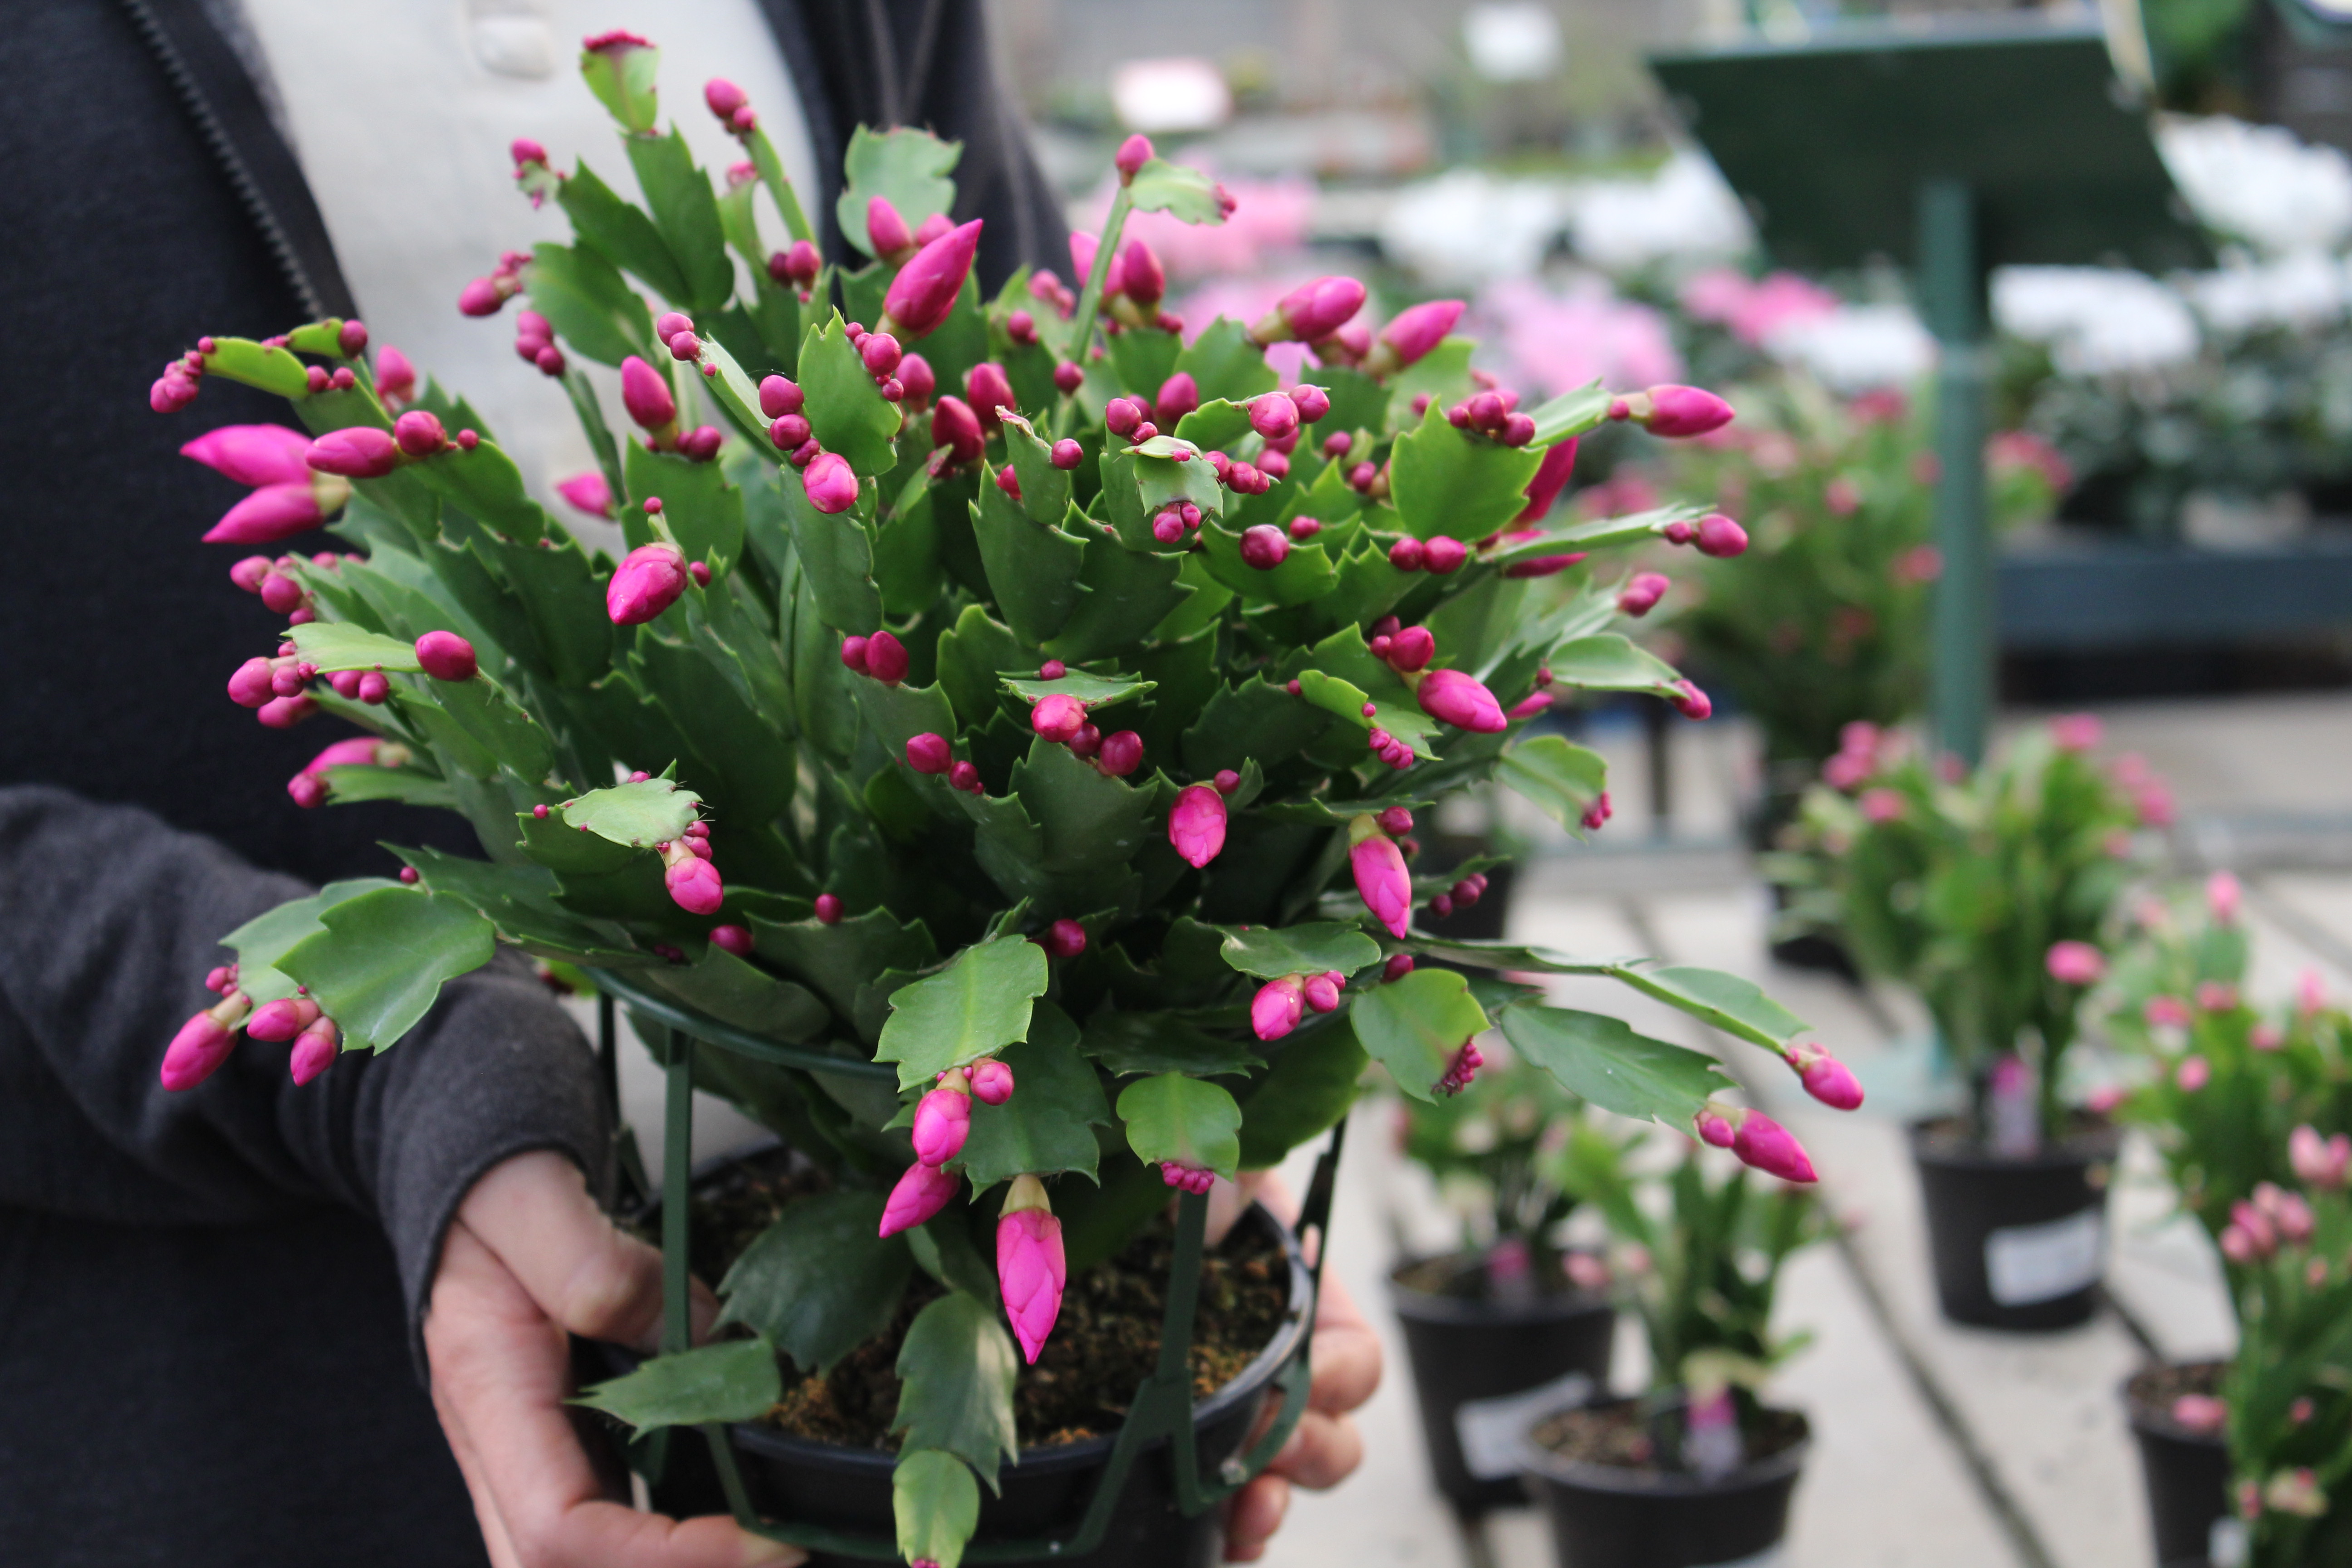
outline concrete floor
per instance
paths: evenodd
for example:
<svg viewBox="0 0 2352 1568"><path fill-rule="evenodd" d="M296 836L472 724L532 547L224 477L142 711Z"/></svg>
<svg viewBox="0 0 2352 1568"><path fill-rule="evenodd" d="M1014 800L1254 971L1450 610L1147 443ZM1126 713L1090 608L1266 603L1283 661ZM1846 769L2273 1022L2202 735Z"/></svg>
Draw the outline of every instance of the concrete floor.
<svg viewBox="0 0 2352 1568"><path fill-rule="evenodd" d="M1642 737L1629 726L1593 738L1610 758L1617 817L1591 847L1577 847L1533 813L1505 806L1505 822L1532 846L1512 910L1512 936L1575 952L1645 952L1749 974L1806 1020L1880 1092L1862 1112L1841 1117L1811 1105L1776 1063L1602 982L1560 982L1561 999L1588 994L1648 1031L1716 1050L1807 1143L1849 1236L1799 1258L1784 1278L1781 1326L1817 1336L1780 1374L1777 1396L1810 1412L1815 1436L1788 1540L1770 1568L2147 1568L2151 1560L2139 1478L2116 1390L2146 1356L2138 1333L2168 1357L2226 1352L2231 1334L2217 1272L2200 1233L2167 1215L2168 1197L2146 1150L2127 1156L2111 1227L2110 1307L2081 1330L2017 1337L1948 1326L1936 1313L1912 1169L1900 1133L1902 1044L1923 1022L1908 999L1771 965L1765 953L1766 898L1735 844L1749 739L1735 721L1672 730L1673 819L1651 821ZM2352 696L2140 703L2106 711L2109 754L2137 750L2173 784L2182 809L2175 852L2184 871L2231 864L2247 879L2257 942L2253 991L2274 998L2315 965L2339 989L2352 984ZM1429 1485L1402 1352L1382 1285L1401 1246L1446 1244L1450 1224L1423 1179L1393 1154L1384 1102L1361 1106L1333 1222L1331 1266L1386 1336L1391 1374L1360 1416L1368 1454L1357 1477L1329 1494L1300 1494L1265 1561L1278 1568L1538 1568L1552 1560L1542 1521L1526 1510L1504 1513L1465 1537ZM660 1080L640 1052L625 1051L625 1096L649 1165L658 1170ZM751 1126L709 1100L697 1124L698 1154L732 1147ZM1621 1323L1620 1383L1639 1386L1641 1345Z"/></svg>

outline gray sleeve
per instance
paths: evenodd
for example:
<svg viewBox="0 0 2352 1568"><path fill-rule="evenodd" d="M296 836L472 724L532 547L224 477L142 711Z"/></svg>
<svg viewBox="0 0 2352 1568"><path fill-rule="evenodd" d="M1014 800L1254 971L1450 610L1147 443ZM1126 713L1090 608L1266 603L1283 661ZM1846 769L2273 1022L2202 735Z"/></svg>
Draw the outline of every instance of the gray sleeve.
<svg viewBox="0 0 2352 1568"><path fill-rule="evenodd" d="M517 1152L551 1148L575 1161L602 1192L612 1133L591 1050L570 1018L515 953L449 984L424 1023L381 1056L347 1053L320 1079L297 1089L287 1071L290 1046L242 1039L226 1065L194 1090L165 1091L157 1077L163 1049L181 1023L212 998L200 985L206 970L231 958L216 939L253 915L307 890L299 881L255 870L213 840L176 831L137 808L96 805L61 790L0 787L0 1204L119 1224L193 1226L257 1224L334 1204L376 1217L394 1247L409 1307L414 1349L446 1228L464 1194L488 1167Z"/></svg>

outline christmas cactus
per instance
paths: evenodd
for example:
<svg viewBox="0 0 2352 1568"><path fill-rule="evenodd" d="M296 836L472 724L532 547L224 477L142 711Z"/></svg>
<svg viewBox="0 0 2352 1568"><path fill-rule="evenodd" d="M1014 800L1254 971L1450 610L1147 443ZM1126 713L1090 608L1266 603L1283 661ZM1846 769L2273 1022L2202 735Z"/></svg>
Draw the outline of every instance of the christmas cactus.
<svg viewBox="0 0 2352 1568"><path fill-rule="evenodd" d="M164 371L151 401L170 411L221 375L284 395L302 429L229 427L187 451L256 489L209 537L267 545L327 520L355 552L247 557L230 574L289 625L229 679L230 695L272 726L327 716L355 728L289 784L296 805L386 798L454 808L475 827L486 859L406 849L400 878L338 882L228 933L236 958L164 1057L166 1084L195 1086L247 1036L292 1041L298 1079L398 1041L448 979L487 963L500 942L628 984L783 1048L793 1064L708 1052L696 1071L830 1173L830 1190L795 1199L729 1277L721 1342L657 1361L599 1398L643 1426L757 1417L775 1401L780 1361L821 1372L889 1321L916 1265L948 1289L916 1317L899 1360L898 1548L911 1561L954 1564L1014 1444L1011 1390L1054 1329L1064 1287L1185 1194L1275 1162L1342 1117L1370 1061L1424 1102L1470 1082L1489 1025L1567 1089L1607 1109L1706 1131L1741 1117L1712 1058L1511 989L1489 1009L1458 970L1414 961L1610 976L1801 1065L1800 1023L1747 983L1715 972L1420 937L1413 913L1456 885L1414 876L1414 816L1463 785L1499 778L1574 830L1603 796L1601 759L1532 725L1546 707L1588 690L1643 691L1700 711L1696 689L1620 635L1609 552L1714 529L1700 508L1551 526L1579 434L1614 417L1695 434L1730 412L1694 388L1577 392L1529 410L1478 375L1444 306L1405 312L1372 336L1355 279L1319 279L1255 321L1185 325L1163 310L1158 261L1120 229L1132 211L1221 223L1221 190L1130 140L1103 235L1075 244L1076 286L1026 269L985 300L971 270L981 225L950 220L957 148L909 129L855 136L837 215L852 255L825 262L753 108L723 79L703 93L746 153L716 190L675 129L658 132L652 47L617 33L588 40L582 68L616 121L643 204L526 140L512 150L520 192L569 216L574 241L508 255L459 297L467 315L513 314L518 355L570 397L600 463L562 492L618 523L617 562L543 510L477 412L348 321L317 321L266 342L206 337ZM1313 347L1310 380L1285 388L1263 350L1287 339ZM790 239L769 247L761 195ZM1528 606L1538 575L1570 589Z"/></svg>

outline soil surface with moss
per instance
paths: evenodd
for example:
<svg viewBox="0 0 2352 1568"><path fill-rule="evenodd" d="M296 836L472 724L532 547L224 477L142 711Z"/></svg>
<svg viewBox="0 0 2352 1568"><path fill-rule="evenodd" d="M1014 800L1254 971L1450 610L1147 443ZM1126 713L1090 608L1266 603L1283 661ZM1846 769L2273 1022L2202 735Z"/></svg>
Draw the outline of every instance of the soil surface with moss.
<svg viewBox="0 0 2352 1568"><path fill-rule="evenodd" d="M1538 1445L1571 1462L1660 1474L1689 1471L1660 1462L1657 1442L1641 1400L1566 1410L1538 1424L1529 1435ZM1803 1439L1809 1430L1802 1416L1794 1412L1767 1408L1759 1412L1754 1430L1743 1433L1745 1463L1753 1464L1786 1450Z"/></svg>
<svg viewBox="0 0 2352 1568"><path fill-rule="evenodd" d="M1014 1388L1016 1432L1024 1449L1076 1442L1115 1432L1138 1385L1155 1370L1174 1238L1172 1225L1164 1217L1155 1221L1121 1253L1068 1280L1057 1325L1034 1365L1021 1368ZM1191 1356L1194 1396L1203 1399L1237 1377L1270 1342L1288 1313L1290 1272L1280 1246L1257 1226L1241 1226L1204 1259ZM906 1331L920 1309L945 1290L918 1268L890 1323L822 1376L801 1374L787 1362L785 1395L765 1419L785 1431L823 1442L894 1451L900 1439L888 1429L898 1402L899 1380L893 1370ZM689 1225L689 1257L699 1278L715 1281L793 1197L824 1189L823 1176L780 1149L737 1163L698 1188Z"/></svg>

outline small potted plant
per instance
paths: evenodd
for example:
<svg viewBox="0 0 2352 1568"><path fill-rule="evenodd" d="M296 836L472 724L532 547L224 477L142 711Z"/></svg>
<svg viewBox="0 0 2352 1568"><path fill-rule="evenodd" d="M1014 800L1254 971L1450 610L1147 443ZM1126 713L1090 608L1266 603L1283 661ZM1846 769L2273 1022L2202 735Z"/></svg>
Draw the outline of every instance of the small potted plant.
<svg viewBox="0 0 2352 1568"><path fill-rule="evenodd" d="M2345 1196L2348 1151L2336 1151L2318 1160L2296 1159L2307 1170L2301 1193L2264 1182L2236 1205L2221 1236L2241 1323L2240 1347L2221 1377L2219 1394L2230 1462L2231 1515L2212 1531L2211 1568L2312 1568L2352 1563L2352 1206ZM2305 1129L2305 1151L2323 1146L2315 1130Z"/></svg>
<svg viewBox="0 0 2352 1568"><path fill-rule="evenodd" d="M1790 914L1834 931L1865 973L1902 983L1918 994L1935 1023L1939 1048L1968 1097L1959 1113L1914 1127L1911 1147L1921 1180L1942 1310L1955 1321L1994 1328L2039 1329L2073 1325L2090 1316L2103 1271L2105 1184L2116 1137L2102 1119L2071 1103L2063 1066L2084 994L2104 973L2107 911L2134 874L2134 829L2169 816L2169 798L2133 763L2113 775L2093 761L2097 722L2079 716L2026 733L1972 773L1935 763L1895 737L1858 731L1841 753L1843 787L1820 785L1805 797L1798 854L1779 858L1776 872L1801 889Z"/></svg>
<svg viewBox="0 0 2352 1568"><path fill-rule="evenodd" d="M1439 1490L1465 1515L1528 1500L1519 1482L1520 1442L1529 1411L1578 1401L1608 1388L1616 1317L1606 1265L1596 1255L1565 1248L1559 1232L1577 1203L1568 1185L1572 1167L1609 1157L1620 1123L1591 1117L1551 1076L1497 1049L1485 1061L1475 1090L1432 1102L1402 1100L1399 1112L1403 1153L1433 1178L1440 1194L1462 1215L1462 1246L1442 1256L1407 1258L1391 1275L1391 1300L1402 1324L1426 1445Z"/></svg>
<svg viewBox="0 0 2352 1568"><path fill-rule="evenodd" d="M1744 1169L1717 1172L1715 1160L1696 1148L1663 1179L1630 1179L1606 1139L1582 1144L1573 1177L1579 1190L1608 1216L1622 1299L1639 1313L1648 1343L1652 1384L1643 1395L1603 1401L1545 1415L1533 1426L1526 1453L1532 1486L1547 1509L1560 1568L1672 1568L1748 1561L1771 1551L1785 1534L1788 1509L1808 1450L1810 1429L1803 1415L1761 1402L1769 1372L1804 1343L1808 1335L1775 1336L1770 1323L1781 1265L1792 1252L1825 1233L1826 1225L1811 1187L1782 1181L1759 1187Z"/></svg>
<svg viewBox="0 0 2352 1568"><path fill-rule="evenodd" d="M2315 974L2306 974L2293 1005L2258 1008L2242 993L2250 952L2238 881L2217 871L2198 893L2142 899L2129 914L2129 934L2093 1001L2105 1037L2131 1053L2140 1070L2135 1084L2112 1095L2116 1119L2147 1130L2164 1160L2180 1205L2219 1246L2259 1188L2335 1182L2352 1157L2352 1100L2341 1070L2352 1019L2327 1003ZM2227 1363L2204 1362L2147 1366L2126 1382L2124 1395L2143 1466L2159 1561L2190 1558L2204 1551L2211 1525L2227 1510L2226 1406L2221 1396Z"/></svg>
<svg viewBox="0 0 2352 1568"><path fill-rule="evenodd" d="M634 1451L667 1506L705 1501L828 1563L890 1557L952 1568L976 1541L989 1561L1202 1564L1216 1552L1216 1500L1267 1461L1305 1403L1314 1276L1295 1237L1263 1210L1210 1247L1205 1192L1338 1124L1371 1059L1416 1100L1465 1088L1489 1023L1566 1089L1633 1115L1736 1131L1735 1152L1786 1166L1792 1148L1764 1118L1720 1107L1714 1059L1514 989L1479 997L1454 964L1611 976L1817 1072L1795 1018L1731 975L1416 935L1412 919L1454 883L1415 879L1405 847L1417 809L1494 778L1572 825L1605 785L1600 757L1524 727L1557 693L1643 690L1703 713L1704 696L1612 629L1618 585L1569 557L1722 529L1696 508L1539 529L1580 433L1614 418L1695 435L1730 415L1698 389L1584 390L1530 410L1475 380L1446 312L1406 312L1371 337L1356 279L1318 279L1256 321L1185 325L1160 310L1158 259L1120 228L1137 209L1217 224L1228 204L1207 178L1127 142L1112 209L1075 290L1040 269L983 301L971 271L981 225L949 220L958 149L909 129L853 138L838 220L854 255L827 263L745 95L714 79L702 97L744 147L720 192L659 119L652 45L615 32L587 40L581 68L614 119L644 205L525 139L512 148L519 188L569 217L573 239L508 255L459 297L468 316L515 312L518 354L568 395L600 464L563 494L621 526L622 559L586 546L534 500L476 410L341 320L259 341L207 336L170 363L149 394L159 413L186 408L215 375L282 395L305 429L235 426L191 442L190 455L262 487L210 536L250 550L331 521L352 552L247 555L229 575L283 621L228 681L230 697L279 728L329 715L352 727L288 785L295 806L386 796L457 809L488 858L405 849L401 878L338 882L228 933L235 958L163 1057L166 1086L193 1092L247 1039L310 1082L345 1054L393 1047L451 979L509 946L578 968L630 1006L667 1073L665 1353L583 1396L646 1436ZM696 1084L731 1099L788 1142L783 1169L740 1167L694 1192L686 1152ZM721 1333L688 1345L688 1262L720 1276ZM1315 349L1314 381L1284 389L1264 349L1294 339ZM1573 571L1564 609L1529 610L1526 574ZM581 360L616 367L625 420L616 431Z"/></svg>

